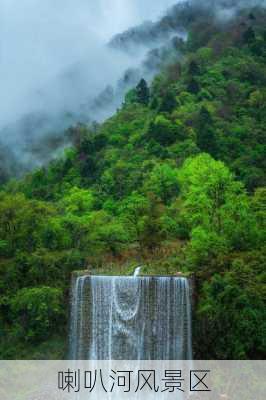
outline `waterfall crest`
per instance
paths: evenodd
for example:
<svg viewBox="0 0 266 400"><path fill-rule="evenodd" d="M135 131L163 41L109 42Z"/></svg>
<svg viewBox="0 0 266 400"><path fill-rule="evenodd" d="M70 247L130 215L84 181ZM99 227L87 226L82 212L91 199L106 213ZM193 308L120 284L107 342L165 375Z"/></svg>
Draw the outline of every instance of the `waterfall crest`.
<svg viewBox="0 0 266 400"><path fill-rule="evenodd" d="M134 272L133 277L138 277L140 274L142 266L139 266L135 268Z"/></svg>
<svg viewBox="0 0 266 400"><path fill-rule="evenodd" d="M184 360L192 358L191 339L191 313L189 281L185 278L179 277L140 277L136 278L121 276L116 277L104 276L80 276L73 282L72 293L70 347L70 358L80 360Z"/></svg>

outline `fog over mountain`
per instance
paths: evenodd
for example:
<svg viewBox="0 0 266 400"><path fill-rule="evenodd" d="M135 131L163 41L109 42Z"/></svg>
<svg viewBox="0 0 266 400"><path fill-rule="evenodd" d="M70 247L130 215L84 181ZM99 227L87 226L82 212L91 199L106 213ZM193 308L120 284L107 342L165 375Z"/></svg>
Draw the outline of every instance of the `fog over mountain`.
<svg viewBox="0 0 266 400"><path fill-rule="evenodd" d="M41 108L49 101L51 105L60 107L74 103L85 91L94 91L102 86L102 81L110 82L125 66L130 65L130 61L126 58L117 59L113 54L103 52L102 47L113 35L148 18L157 16L174 1L162 0L152 4L151 0L115 0L111 1L103 0L95 2L88 0L48 0L44 2L33 0L23 0L19 2L12 0L3 0L1 8L0 40L1 52L0 72L3 77L1 94L5 97L1 101L0 125L32 108ZM77 75L72 74L76 68ZM108 68L105 67L108 60Z"/></svg>
<svg viewBox="0 0 266 400"><path fill-rule="evenodd" d="M48 0L44 2L33 0L1 0L0 41L0 72L1 76L0 127L0 143L10 149L17 159L30 168L37 163L39 155L35 157L30 148L36 148L38 144L48 132L59 130L83 117L82 112L88 116L86 105L108 85L113 84L123 75L124 71L138 65L143 55L131 56L116 51L106 45L112 36L147 19L157 19L170 5L175 4L175 0L160 0L156 2L149 0L102 0L95 2L88 0ZM99 114L99 118L107 117L108 113ZM51 154L46 154L48 160Z"/></svg>
<svg viewBox="0 0 266 400"><path fill-rule="evenodd" d="M126 90L133 85L143 76L148 80L157 72L157 62L164 58L164 52L160 49L171 46L171 39L175 36L186 37L186 21L178 17L180 11L169 7L181 2L176 0L100 0L96 2L89 0L48 0L44 2L33 0L2 0L0 8L0 72L1 76L0 109L0 166L8 166L11 174L23 171L44 163L53 157L62 148L69 143L68 138L62 135L64 129L79 121L85 123L95 119L100 121L112 114L119 105ZM214 8L217 3L221 18L227 17L240 4L252 4L259 1L207 0L202 3L192 0L193 7L207 5L207 9Z"/></svg>

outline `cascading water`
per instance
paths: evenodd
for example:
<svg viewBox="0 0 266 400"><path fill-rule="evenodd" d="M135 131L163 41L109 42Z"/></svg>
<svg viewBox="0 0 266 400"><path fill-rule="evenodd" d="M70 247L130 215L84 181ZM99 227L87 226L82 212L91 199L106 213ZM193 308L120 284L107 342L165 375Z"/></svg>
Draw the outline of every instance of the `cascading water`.
<svg viewBox="0 0 266 400"><path fill-rule="evenodd" d="M139 266L137 267L136 267L134 272L133 277L138 277L141 271L141 268L143 267Z"/></svg>
<svg viewBox="0 0 266 400"><path fill-rule="evenodd" d="M70 343L70 358L78 360L182 360L192 359L191 338L191 313L189 280L182 277L127 277L121 276L117 277L103 276L82 276L76 278L73 284Z"/></svg>

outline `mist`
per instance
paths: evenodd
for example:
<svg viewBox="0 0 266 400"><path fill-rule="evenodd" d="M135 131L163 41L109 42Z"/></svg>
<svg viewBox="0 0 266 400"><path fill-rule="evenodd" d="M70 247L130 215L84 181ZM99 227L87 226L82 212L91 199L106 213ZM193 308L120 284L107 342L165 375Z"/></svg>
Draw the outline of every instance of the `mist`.
<svg viewBox="0 0 266 400"><path fill-rule="evenodd" d="M48 0L44 2L33 0L2 0L0 31L0 72L2 79L0 110L0 126L10 121L14 121L26 112L45 108L60 109L71 107L86 94L93 96L105 84L114 80L122 70L131 65L132 60L119 54L119 59L104 47L105 43L116 33L120 32L132 25L137 24L150 17L154 18L175 1L162 0L155 3L149 0L102 0L95 2L88 0Z"/></svg>
<svg viewBox="0 0 266 400"><path fill-rule="evenodd" d="M146 46L140 47L133 41L133 51L127 51L116 46L110 46L112 39L124 32L130 32L130 28L140 25L149 27L144 21L159 21L172 6L185 0L107 0L42 0L2 0L0 7L0 72L1 80L0 103L0 169L2 164L8 165L11 175L28 170L45 163L55 156L59 150L70 144L68 140L62 133L66 128L80 121L86 123L94 119L102 121L114 112L121 102L126 87L121 84L121 80L126 73L128 85L135 84L142 74L149 80L157 70L151 67L143 72L141 68L149 51L160 45L160 40L168 40L172 33L156 42L151 34ZM254 0L244 0L236 3L252 3ZM190 0L196 4L201 2Z"/></svg>
<svg viewBox="0 0 266 400"><path fill-rule="evenodd" d="M32 148L36 149L46 135L65 128L79 119L84 119L84 115L89 109L85 106L108 86L115 84L127 69L138 66L143 54L130 55L106 46L114 35L145 21L159 18L167 8L174 4L176 0L160 0L155 2L151 0L72 0L46 0L45 2L33 0L2 0L0 8L0 71L1 81L0 104L0 149L7 159L11 155L28 169L44 162L40 154L33 154ZM111 107L106 113L100 113L101 120L113 111ZM50 159L54 154L46 152L45 159ZM11 153L6 156L6 149Z"/></svg>

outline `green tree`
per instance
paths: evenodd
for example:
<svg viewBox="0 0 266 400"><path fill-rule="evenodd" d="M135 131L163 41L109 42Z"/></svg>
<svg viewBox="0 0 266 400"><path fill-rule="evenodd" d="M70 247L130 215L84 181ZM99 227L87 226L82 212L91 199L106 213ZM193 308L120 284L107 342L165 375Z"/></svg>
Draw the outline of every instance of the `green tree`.
<svg viewBox="0 0 266 400"><path fill-rule="evenodd" d="M178 174L178 170L173 166L167 163L163 163L155 166L149 175L144 183L144 188L145 192L152 192L161 199L164 204L169 204L174 198L178 196L179 192Z"/></svg>
<svg viewBox="0 0 266 400"><path fill-rule="evenodd" d="M133 104L138 102L138 98L137 89L132 89L126 93L125 100L125 104Z"/></svg>
<svg viewBox="0 0 266 400"><path fill-rule="evenodd" d="M148 131L148 138L156 140L157 142L163 146L167 146L172 144L176 141L179 130L180 130L179 127L174 124L162 114L159 114L155 119L155 120L151 122Z"/></svg>
<svg viewBox="0 0 266 400"><path fill-rule="evenodd" d="M252 266L248 264L246 260L239 259L235 261L231 272L227 272L222 276L216 273L209 281L205 281L200 297L200 304L197 312L198 322L195 333L200 335L202 338L199 351L203 354L208 354L210 358L229 359L255 359L266 351L265 335L266 325L265 323L266 319L265 304L263 300L265 294L261 291L262 287L261 282L262 277L261 270L261 265L257 264Z"/></svg>
<svg viewBox="0 0 266 400"><path fill-rule="evenodd" d="M63 298L62 291L59 289L48 287L37 287L35 288L25 288L20 290L10 301L11 311L14 317L17 322L16 326L17 334L25 338L25 340L32 340L37 341L47 339L47 336L53 332L55 332L63 321L64 317Z"/></svg>
<svg viewBox="0 0 266 400"><path fill-rule="evenodd" d="M141 250L148 249L152 250L160 245L164 236L162 222L163 224L162 217L164 213L164 207L159 198L154 193L150 192L144 196L136 192L134 192L122 202L119 211L120 217L125 223L125 225L131 236L131 241L137 242Z"/></svg>
<svg viewBox="0 0 266 400"><path fill-rule="evenodd" d="M2 193L0 196L0 240L5 241L6 245L4 249L5 254L10 256L14 255L17 250L33 251L40 243L40 232L44 223L49 218L56 215L56 208L51 204L36 200L29 200L22 194L11 195Z"/></svg>
<svg viewBox="0 0 266 400"><path fill-rule="evenodd" d="M190 92L192 94L198 94L200 90L200 86L197 80L193 77L194 78L191 78L188 84L187 89L188 87L188 92Z"/></svg>
<svg viewBox="0 0 266 400"><path fill-rule="evenodd" d="M93 195L93 194L90 190L82 189L77 187L73 187L68 191L60 201L60 204L63 208L66 213L70 213L79 216L81 216L91 211L93 208L95 201Z"/></svg>
<svg viewBox="0 0 266 400"><path fill-rule="evenodd" d="M213 120L211 115L207 108L203 106L200 111L198 119L197 134L197 144L200 150L204 152L206 152L214 156L216 155L217 149L216 136L215 134Z"/></svg>
<svg viewBox="0 0 266 400"><path fill-rule="evenodd" d="M211 259L214 248L221 249L223 254L233 248L239 250L248 248L257 241L255 220L250 207L250 203L242 184L234 180L234 176L222 162L216 161L206 154L202 154L194 158L188 159L181 170L179 176L182 195L184 199L185 211L185 216L192 229L192 240L189 248L191 252L191 256L195 258L195 262L199 262L201 258L204 264ZM216 256L218 255L215 249Z"/></svg>
<svg viewBox="0 0 266 400"><path fill-rule="evenodd" d="M194 60L192 60L189 64L188 69L188 73L192 76L196 76L200 74L200 69L198 63Z"/></svg>
<svg viewBox="0 0 266 400"><path fill-rule="evenodd" d="M169 89L162 99L159 109L160 112L166 112L170 113L171 112L176 108L177 104L176 95L174 91Z"/></svg>
<svg viewBox="0 0 266 400"><path fill-rule="evenodd" d="M248 44L252 44L255 41L256 37L254 30L252 27L250 27L244 32L243 37L244 42Z"/></svg>
<svg viewBox="0 0 266 400"><path fill-rule="evenodd" d="M119 207L119 214L121 219L124 223L127 228L131 238L131 242L137 242L141 247L141 240L143 236L143 219L148 213L149 207L149 203L148 198L141 194L137 192L133 192L130 196L124 199L121 203Z"/></svg>
<svg viewBox="0 0 266 400"><path fill-rule="evenodd" d="M143 79L141 79L136 88L136 95L138 100L141 104L148 105L149 103L150 95L150 91L147 82Z"/></svg>

